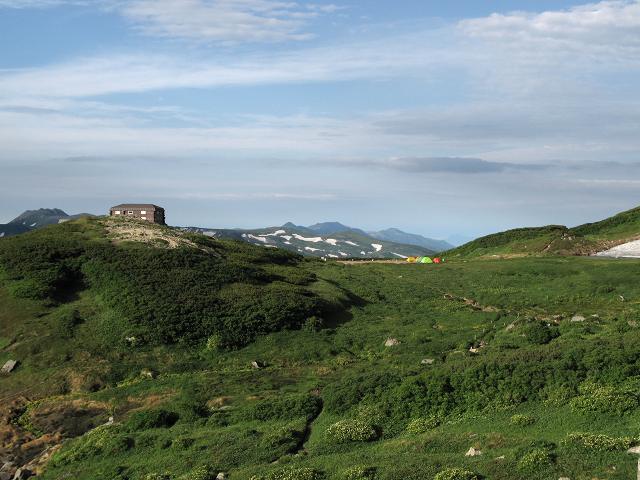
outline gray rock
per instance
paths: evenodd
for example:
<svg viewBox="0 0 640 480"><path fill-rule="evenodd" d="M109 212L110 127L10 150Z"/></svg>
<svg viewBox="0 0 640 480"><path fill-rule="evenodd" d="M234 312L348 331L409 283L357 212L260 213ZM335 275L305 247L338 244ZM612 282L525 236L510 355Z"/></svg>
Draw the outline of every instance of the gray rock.
<svg viewBox="0 0 640 480"><path fill-rule="evenodd" d="M473 457L482 455L482 451L474 448L475 447L471 447L466 453L465 456L468 457Z"/></svg>
<svg viewBox="0 0 640 480"><path fill-rule="evenodd" d="M585 321L585 317L581 315L575 315L571 318L571 322L583 322Z"/></svg>
<svg viewBox="0 0 640 480"><path fill-rule="evenodd" d="M251 364L252 368L256 369L260 369L264 367L266 365L262 362L258 361L252 361Z"/></svg>
<svg viewBox="0 0 640 480"><path fill-rule="evenodd" d="M221 472L217 474L216 479L217 480L228 480L228 474L225 472Z"/></svg>
<svg viewBox="0 0 640 480"><path fill-rule="evenodd" d="M3 366L1 370L0 368L0 373L7 374L11 373L16 368L18 364L18 360L13 360L9 359Z"/></svg>
<svg viewBox="0 0 640 480"><path fill-rule="evenodd" d="M385 342L385 347L391 347L395 346L400 345L401 342L398 339L394 338L388 338Z"/></svg>
<svg viewBox="0 0 640 480"><path fill-rule="evenodd" d="M435 360L430 358L426 358L421 361L421 364L426 365L430 365L434 364Z"/></svg>
<svg viewBox="0 0 640 480"><path fill-rule="evenodd" d="M640 454L640 446L634 446L636 447L632 447L627 450L627 453L634 454Z"/></svg>

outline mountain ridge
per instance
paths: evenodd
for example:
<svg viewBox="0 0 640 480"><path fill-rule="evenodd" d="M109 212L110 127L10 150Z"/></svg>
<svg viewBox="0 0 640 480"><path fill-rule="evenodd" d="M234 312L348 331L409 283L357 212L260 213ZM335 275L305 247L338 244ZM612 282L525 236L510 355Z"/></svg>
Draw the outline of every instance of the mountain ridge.
<svg viewBox="0 0 640 480"><path fill-rule="evenodd" d="M524 256L539 255L593 255L611 248L640 238L640 206L613 215L600 221L588 223L572 227L561 225L550 225L538 227L524 227L486 235L444 253L450 257Z"/></svg>
<svg viewBox="0 0 640 480"><path fill-rule="evenodd" d="M377 239L355 229L343 229L339 232L324 234L306 227L297 226L289 222L281 226L256 229L213 229L197 227L184 227L183 230L195 233L200 233L213 238L241 240L254 245L258 245L268 248L280 248L307 256L332 258L337 259L360 258L393 258L400 259L412 256L424 256L433 255L435 251L418 246L402 244Z"/></svg>

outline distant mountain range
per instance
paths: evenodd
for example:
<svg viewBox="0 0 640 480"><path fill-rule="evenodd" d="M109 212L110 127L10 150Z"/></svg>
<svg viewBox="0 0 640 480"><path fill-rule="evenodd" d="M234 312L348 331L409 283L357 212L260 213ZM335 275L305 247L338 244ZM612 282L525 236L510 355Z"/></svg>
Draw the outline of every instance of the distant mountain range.
<svg viewBox="0 0 640 480"><path fill-rule="evenodd" d="M289 222L281 226L250 230L238 229L213 229L197 227L187 227L188 231L201 233L216 238L226 238L240 240L267 247L285 249L309 256L336 258L405 258L409 256L421 256L432 255L452 246L444 242L406 233L396 229L391 229L380 232L366 232L361 229L349 227L337 222L324 222L305 227Z"/></svg>
<svg viewBox="0 0 640 480"><path fill-rule="evenodd" d="M331 234L351 232L361 235L373 237L374 239L401 244L419 246L434 252L444 251L455 247L446 241L433 239L416 234L407 233L395 228L391 228L379 231L372 231L366 232L360 229L349 227L338 222L325 222L312 225L307 228L321 234Z"/></svg>
<svg viewBox="0 0 640 480"><path fill-rule="evenodd" d="M226 238L240 240L270 248L282 248L309 256L336 258L402 258L410 256L427 256L454 247L445 241L432 239L392 228L376 232L367 232L361 229L347 226L337 222L324 222L305 227L288 222L282 226L249 230L235 229L216 229L197 227L188 227L183 230L200 233L217 238ZM89 215L85 214L70 215L58 208L48 209L27 210L7 224L0 225L0 238L28 232L35 229Z"/></svg>
<svg viewBox="0 0 640 480"><path fill-rule="evenodd" d="M28 210L24 212L17 217L6 224L0 224L0 237L10 236L28 232L29 231L49 225L55 224L85 216L93 216L90 214L84 213L73 215L69 215L61 209L54 208L50 209L42 208L37 210Z"/></svg>

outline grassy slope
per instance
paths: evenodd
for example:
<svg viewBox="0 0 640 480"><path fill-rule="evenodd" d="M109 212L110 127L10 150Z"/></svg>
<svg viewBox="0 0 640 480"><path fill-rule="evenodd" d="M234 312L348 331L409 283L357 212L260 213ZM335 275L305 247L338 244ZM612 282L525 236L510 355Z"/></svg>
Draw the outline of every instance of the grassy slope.
<svg viewBox="0 0 640 480"><path fill-rule="evenodd" d="M20 354L26 365L13 376L1 379L3 390L35 382L64 368L88 381L71 393L35 390L30 398L58 394L92 400L109 405L117 424L68 442L47 469L42 478L145 479L151 474L168 474L170 478L197 479L195 468L204 465L231 473L231 479L248 479L255 475L297 479L315 478L311 468L329 478L430 479L446 467L463 467L493 479L545 479L565 476L575 479L626 479L634 476L635 460L619 446L610 451L583 449L565 441L571 432L592 432L617 438L640 435L636 375L640 354L638 262L586 258L522 259L460 263L428 267L417 265L345 265L308 262L295 267L313 272L319 280L309 288L326 298L339 298L354 305L349 311L327 316L327 327L287 330L262 336L244 348L232 351L207 349L203 342L91 351L92 325L112 313L90 289L62 304L43 307L37 302L7 297L8 281L0 292L1 336L25 342L10 352ZM377 441L338 443L327 435L328 426L343 419L360 419L377 427L383 435ZM49 318L70 307L78 309L88 318L67 340L53 333L40 340ZM180 420L168 428L150 428L135 420L138 413L160 408L180 414ZM440 425L417 434L404 431L410 420L422 417L436 417ZM612 387L585 396L603 401L583 406L581 394L590 382ZM354 466L375 468L375 475L348 476L346 470ZM535 421L527 427L511 424L513 414L527 414ZM142 367L160 372L155 380L137 375ZM473 445L485 453L473 458L463 455ZM384 347L386 338L397 338L401 345ZM267 365L258 371L249 366L256 359ZM99 371L104 359L109 363L109 376ZM316 395L324 401L320 413L314 408ZM582 322L569 321L578 312L587 318ZM609 411L608 405L623 405L622 412ZM283 468L298 472L278 477ZM93 392L91 369L99 389ZM433 365L421 365L422 359L433 359ZM540 330L556 338L540 338ZM477 355L468 348L482 345ZM526 458L538 459L529 467ZM462 299L475 299L475 307Z"/></svg>
<svg viewBox="0 0 640 480"><path fill-rule="evenodd" d="M621 213L602 221L569 228L562 226L551 226L532 228L520 228L486 236L470 242L446 253L450 257L475 257L553 254L565 255L593 253L610 247L617 244L636 239L640 234L640 207Z"/></svg>

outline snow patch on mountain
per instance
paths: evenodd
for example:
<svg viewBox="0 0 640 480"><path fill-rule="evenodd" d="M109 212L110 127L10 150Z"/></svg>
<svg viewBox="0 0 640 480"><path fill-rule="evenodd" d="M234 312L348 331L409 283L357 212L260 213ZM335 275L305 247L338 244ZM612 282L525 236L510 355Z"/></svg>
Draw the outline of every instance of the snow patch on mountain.
<svg viewBox="0 0 640 480"><path fill-rule="evenodd" d="M320 251L324 251L325 250L309 247L305 247L305 250L312 252Z"/></svg>
<svg viewBox="0 0 640 480"><path fill-rule="evenodd" d="M322 237L304 237L300 235L294 233L293 237L297 239L302 241L309 242L318 243L323 241Z"/></svg>
<svg viewBox="0 0 640 480"><path fill-rule="evenodd" d="M407 259L408 257L394 252L390 252L394 255L404 259Z"/></svg>
<svg viewBox="0 0 640 480"><path fill-rule="evenodd" d="M286 234L286 231L284 230L278 230L272 233L264 234L260 235L261 237L278 236L285 234Z"/></svg>
<svg viewBox="0 0 640 480"><path fill-rule="evenodd" d="M380 252L381 251L383 246L381 244L377 244L371 243L372 247L374 248L376 252Z"/></svg>
<svg viewBox="0 0 640 480"><path fill-rule="evenodd" d="M267 239L263 237L259 236L256 236L252 234L243 234L242 236L245 238L247 238L258 241L264 243L268 242L267 241Z"/></svg>
<svg viewBox="0 0 640 480"><path fill-rule="evenodd" d="M354 246L359 246L358 244L350 241L345 241L344 243Z"/></svg>
<svg viewBox="0 0 640 480"><path fill-rule="evenodd" d="M326 239L325 242L333 246L336 246L338 241L339 240L328 238L330 239Z"/></svg>

